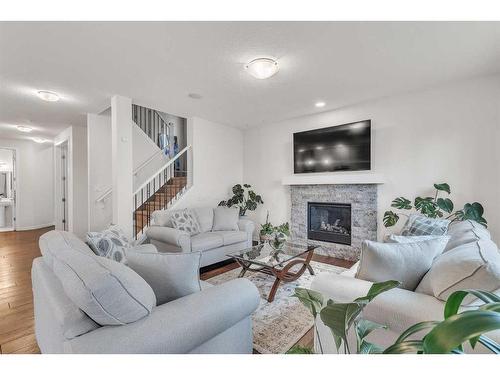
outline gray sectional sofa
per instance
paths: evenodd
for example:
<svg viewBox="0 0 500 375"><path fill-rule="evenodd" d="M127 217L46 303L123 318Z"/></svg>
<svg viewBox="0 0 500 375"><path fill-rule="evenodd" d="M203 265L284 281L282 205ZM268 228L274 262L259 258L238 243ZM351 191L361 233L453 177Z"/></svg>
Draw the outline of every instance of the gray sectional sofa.
<svg viewBox="0 0 500 375"><path fill-rule="evenodd" d="M189 252L198 251L202 252L201 262L200 266L202 267L229 259L226 254L241 250L252 246L252 237L255 227L254 223L251 220L241 219L237 222L237 230L213 230L214 226L214 208L193 208L192 210L197 218L201 231L200 233L192 236L188 233L184 231L174 229L170 217L176 211L172 210L159 210L152 213L152 226L147 230L146 235L151 244L155 245L160 252Z"/></svg>
<svg viewBox="0 0 500 375"><path fill-rule="evenodd" d="M155 295L149 284L130 268L123 264L95 255L87 245L70 232L52 231L42 235L39 242L42 256L34 260L32 270L36 338L42 353L252 353L252 328L251 315L257 307L260 300L257 288L248 280L238 279L216 286L210 286L203 282L199 291L157 306Z"/></svg>

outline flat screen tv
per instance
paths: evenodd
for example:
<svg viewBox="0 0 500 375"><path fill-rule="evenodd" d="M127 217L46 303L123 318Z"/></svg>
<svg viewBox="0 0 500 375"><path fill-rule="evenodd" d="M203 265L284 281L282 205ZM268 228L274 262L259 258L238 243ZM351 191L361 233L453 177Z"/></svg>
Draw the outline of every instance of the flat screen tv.
<svg viewBox="0 0 500 375"><path fill-rule="evenodd" d="M371 120L366 120L358 122L301 132L293 134L294 150L294 173L312 173L319 172L352 171L371 170Z"/></svg>

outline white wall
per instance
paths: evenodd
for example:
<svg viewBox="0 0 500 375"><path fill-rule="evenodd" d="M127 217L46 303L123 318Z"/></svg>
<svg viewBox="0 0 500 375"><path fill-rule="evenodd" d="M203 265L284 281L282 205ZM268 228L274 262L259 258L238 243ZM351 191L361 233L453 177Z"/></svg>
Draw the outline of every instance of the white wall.
<svg viewBox="0 0 500 375"><path fill-rule="evenodd" d="M87 114L88 161L89 207L89 231L98 231L106 228L112 223L112 200L110 195L102 202L97 203L96 200L112 186L111 155L111 112L108 110L100 114Z"/></svg>
<svg viewBox="0 0 500 375"><path fill-rule="evenodd" d="M494 239L500 240L500 118L500 76L491 76L377 100L332 111L290 120L263 127L250 129L245 132L244 145L244 182L254 185L256 192L262 194L265 204L253 215L260 223L264 222L267 208L271 213L271 220L277 223L290 220L290 202L289 189L281 184L282 177L293 173L292 136L294 132L342 124L365 119L372 119L373 147L372 171L385 175L387 182L379 187L378 204L378 218L379 236L386 231L382 223L382 217L385 210L389 209L391 200L398 196L414 197L421 194L427 195L432 193L432 185L436 182L449 182L452 190L451 198L458 207L467 201L478 201L484 204L486 217Z"/></svg>
<svg viewBox="0 0 500 375"><path fill-rule="evenodd" d="M87 137L87 128L83 127L71 126L55 137L54 142L56 146L64 142L68 142L68 163L69 167L68 180L68 210L69 222L68 229L83 239L88 229L88 180ZM60 216L61 210L59 204L59 199L56 195L55 200L55 219L57 228L60 221ZM58 180L58 172L56 169L55 174L55 179ZM57 163L53 163L55 169Z"/></svg>
<svg viewBox="0 0 500 375"><path fill-rule="evenodd" d="M53 145L50 143L38 144L30 140L0 139L0 147L12 148L16 150L17 165L17 230L25 230L49 226L54 224L54 203L53 186L54 178Z"/></svg>
<svg viewBox="0 0 500 375"><path fill-rule="evenodd" d="M232 185L242 183L243 173L243 134L241 130L198 118L192 118L187 120L187 132L188 144L193 145L193 186L175 208L194 207L215 207L221 200L226 199L230 196Z"/></svg>

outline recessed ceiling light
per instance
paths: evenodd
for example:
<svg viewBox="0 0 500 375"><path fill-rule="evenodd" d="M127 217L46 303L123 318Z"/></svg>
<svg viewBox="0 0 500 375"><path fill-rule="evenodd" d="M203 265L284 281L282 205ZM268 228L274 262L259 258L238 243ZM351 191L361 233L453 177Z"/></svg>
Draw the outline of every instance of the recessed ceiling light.
<svg viewBox="0 0 500 375"><path fill-rule="evenodd" d="M33 141L37 143L44 143L49 141L47 139L35 137L36 138L32 138Z"/></svg>
<svg viewBox="0 0 500 375"><path fill-rule="evenodd" d="M25 126L17 126L17 129L22 132L29 133L33 130L31 127Z"/></svg>
<svg viewBox="0 0 500 375"><path fill-rule="evenodd" d="M38 91L37 94L39 98L45 101L54 102L58 101L60 98L58 94L50 91L40 90L42 91Z"/></svg>
<svg viewBox="0 0 500 375"><path fill-rule="evenodd" d="M277 73L279 69L278 62L272 59L268 58L258 58L249 62L245 67L246 71L255 78L260 79L265 79L269 78Z"/></svg>
<svg viewBox="0 0 500 375"><path fill-rule="evenodd" d="M317 102L316 101L315 105L317 108L321 108L325 106L326 104L325 102L321 101Z"/></svg>

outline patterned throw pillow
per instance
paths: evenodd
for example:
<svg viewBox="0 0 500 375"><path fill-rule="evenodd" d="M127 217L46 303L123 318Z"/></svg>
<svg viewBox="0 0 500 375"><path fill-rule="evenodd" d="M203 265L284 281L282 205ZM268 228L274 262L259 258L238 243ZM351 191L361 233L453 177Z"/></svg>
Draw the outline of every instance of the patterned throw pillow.
<svg viewBox="0 0 500 375"><path fill-rule="evenodd" d="M450 223L450 220L443 219L439 219L431 218L420 215L412 214L409 218L404 227L401 233L402 236L413 236L436 235L446 235L448 227Z"/></svg>
<svg viewBox="0 0 500 375"><path fill-rule="evenodd" d="M126 259L125 252L132 247L130 241L123 232L117 225L112 225L107 229L100 232L87 232L87 242L95 254L122 263L126 263Z"/></svg>
<svg viewBox="0 0 500 375"><path fill-rule="evenodd" d="M172 213L171 220L174 228L180 230L184 231L188 233L192 236L200 233L201 231L200 226L195 216L192 211L188 209L180 210Z"/></svg>

